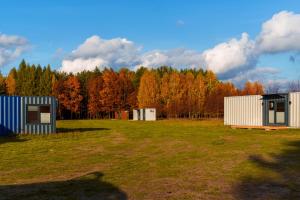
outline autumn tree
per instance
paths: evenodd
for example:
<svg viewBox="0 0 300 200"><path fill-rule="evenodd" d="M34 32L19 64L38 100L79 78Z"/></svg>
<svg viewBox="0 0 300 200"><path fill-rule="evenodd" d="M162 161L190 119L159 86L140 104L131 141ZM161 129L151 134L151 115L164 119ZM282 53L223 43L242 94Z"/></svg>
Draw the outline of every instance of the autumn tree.
<svg viewBox="0 0 300 200"><path fill-rule="evenodd" d="M70 111L71 117L72 118L73 118L73 114L77 114L79 113L80 103L81 102L83 97L80 94L80 83L77 77L72 75L71 75L64 81L61 80L56 83L54 91L56 96L61 104L66 110Z"/></svg>
<svg viewBox="0 0 300 200"><path fill-rule="evenodd" d="M5 76L4 78L1 72L0 73L0 95L5 95L6 93L6 83Z"/></svg>
<svg viewBox="0 0 300 200"><path fill-rule="evenodd" d="M185 113L188 115L188 118L191 118L194 112L195 108L196 101L198 100L196 97L195 87L194 86L194 82L195 78L193 73L189 71L189 72L186 73L184 78L185 78L184 82L182 87L184 91L183 92L183 98L184 104L182 105Z"/></svg>
<svg viewBox="0 0 300 200"><path fill-rule="evenodd" d="M15 68L13 68L9 73L5 81L6 85L6 88L8 95L15 95L16 93L16 77L17 73Z"/></svg>
<svg viewBox="0 0 300 200"><path fill-rule="evenodd" d="M242 95L262 95L264 92L263 85L261 83L257 82L252 83L248 81L247 81L244 86L243 90L242 91Z"/></svg>
<svg viewBox="0 0 300 200"><path fill-rule="evenodd" d="M133 84L134 77L134 73L131 72L127 69L124 68L119 71L119 78L120 96L120 109L126 110L136 107L137 100L136 97L136 93L135 88Z"/></svg>
<svg viewBox="0 0 300 200"><path fill-rule="evenodd" d="M204 106L206 102L206 93L207 91L211 92L211 90L213 90L215 86L215 83L212 83L216 80L209 80L205 79L203 75L200 73L199 73L196 78L194 82L194 86L192 92L193 98L195 99L194 102L195 105L193 107L198 117L200 117L203 115L204 111ZM207 86L208 88L210 84L210 89L207 89Z"/></svg>
<svg viewBox="0 0 300 200"><path fill-rule="evenodd" d="M213 71L209 70L204 74L204 79L206 87L207 92L205 93L209 94L214 88L217 85L218 81L217 76L215 75Z"/></svg>
<svg viewBox="0 0 300 200"><path fill-rule="evenodd" d="M99 114L102 110L101 98L100 93L103 87L103 82L102 77L98 75L91 78L88 83L88 111L89 115L91 118L95 118L99 117Z"/></svg>
<svg viewBox="0 0 300 200"><path fill-rule="evenodd" d="M102 76L103 82L103 88L100 93L101 101L102 106L103 104L103 110L109 114L109 118L113 117L111 116L112 112L117 111L120 109L121 98L121 94L120 83L118 74L111 69L105 69Z"/></svg>
<svg viewBox="0 0 300 200"><path fill-rule="evenodd" d="M233 84L229 82L225 83L218 83L214 89L211 92L207 98L207 101L205 110L207 114L211 117L213 116L216 117L222 117L222 115L224 112L224 97L233 96L237 95L237 90Z"/></svg>
<svg viewBox="0 0 300 200"><path fill-rule="evenodd" d="M178 117L180 108L182 106L181 101L183 99L183 95L184 91L182 86L182 79L183 79L178 72L174 71L169 74L165 73L162 79L161 88L161 98L164 103L165 103L164 107L164 111L166 112L168 117Z"/></svg>
<svg viewBox="0 0 300 200"><path fill-rule="evenodd" d="M142 77L141 78L140 84L138 92L138 96L137 96L139 108L143 108L152 107L156 108L159 110L160 90L160 82L159 77L155 72L154 70L148 71L149 70L145 71Z"/></svg>

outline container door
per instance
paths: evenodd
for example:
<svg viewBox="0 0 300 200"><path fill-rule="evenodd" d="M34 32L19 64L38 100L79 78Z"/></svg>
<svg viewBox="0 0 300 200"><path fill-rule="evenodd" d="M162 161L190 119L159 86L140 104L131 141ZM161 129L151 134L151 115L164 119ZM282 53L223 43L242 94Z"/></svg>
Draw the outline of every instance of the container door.
<svg viewBox="0 0 300 200"><path fill-rule="evenodd" d="M286 110L285 101L283 100L278 100L276 103L276 107L275 112L276 110L275 117L276 124L281 125L285 125L286 123Z"/></svg>
<svg viewBox="0 0 300 200"><path fill-rule="evenodd" d="M273 125L275 122L275 101L269 101L268 104L268 124Z"/></svg>
<svg viewBox="0 0 300 200"><path fill-rule="evenodd" d="M287 103L285 99L276 99L268 101L267 114L267 124L265 125L276 126L282 126L287 125Z"/></svg>

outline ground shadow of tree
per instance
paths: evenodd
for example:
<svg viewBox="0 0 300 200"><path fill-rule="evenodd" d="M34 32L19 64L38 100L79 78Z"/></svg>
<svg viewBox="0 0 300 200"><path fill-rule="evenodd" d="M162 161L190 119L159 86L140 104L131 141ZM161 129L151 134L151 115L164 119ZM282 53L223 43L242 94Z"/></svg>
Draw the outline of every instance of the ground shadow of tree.
<svg viewBox="0 0 300 200"><path fill-rule="evenodd" d="M111 130L107 128L57 128L57 133L65 133L80 132L96 131L100 131Z"/></svg>
<svg viewBox="0 0 300 200"><path fill-rule="evenodd" d="M288 142L286 148L281 154L271 155L271 161L265 159L260 156L254 155L249 158L254 164L261 168L265 169L270 170L275 173L275 176L263 175L258 177L254 175L248 175L242 178L241 182L235 189L235 194L238 199L256 199L254 200L263 199L300 199L300 141Z"/></svg>
<svg viewBox="0 0 300 200"><path fill-rule="evenodd" d="M18 185L0 185L0 199L3 200L19 199L38 200L70 200L68 199L77 200L126 200L127 196L125 192L121 190L117 187L110 183L106 182L102 180L103 174L100 172L95 172L73 179L65 181L49 182Z"/></svg>

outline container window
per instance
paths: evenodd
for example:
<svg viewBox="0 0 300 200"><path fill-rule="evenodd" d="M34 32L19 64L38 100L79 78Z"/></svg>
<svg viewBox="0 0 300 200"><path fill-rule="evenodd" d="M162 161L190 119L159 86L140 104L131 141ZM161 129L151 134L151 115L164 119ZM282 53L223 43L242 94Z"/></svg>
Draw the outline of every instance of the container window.
<svg viewBox="0 0 300 200"><path fill-rule="evenodd" d="M270 101L269 104L269 110L274 110L274 101Z"/></svg>
<svg viewBox="0 0 300 200"><path fill-rule="evenodd" d="M27 119L27 123L39 123L39 117L38 106L28 106Z"/></svg>
<svg viewBox="0 0 300 200"><path fill-rule="evenodd" d="M27 123L30 124L50 124L51 122L51 116L50 109L50 105L42 105L38 106L34 105L28 105L27 110Z"/></svg>
<svg viewBox="0 0 300 200"><path fill-rule="evenodd" d="M50 113L50 105L45 105L47 106L40 106L40 112L43 113Z"/></svg>
<svg viewBox="0 0 300 200"><path fill-rule="evenodd" d="M277 105L277 112L285 112L285 103L283 102L278 102Z"/></svg>

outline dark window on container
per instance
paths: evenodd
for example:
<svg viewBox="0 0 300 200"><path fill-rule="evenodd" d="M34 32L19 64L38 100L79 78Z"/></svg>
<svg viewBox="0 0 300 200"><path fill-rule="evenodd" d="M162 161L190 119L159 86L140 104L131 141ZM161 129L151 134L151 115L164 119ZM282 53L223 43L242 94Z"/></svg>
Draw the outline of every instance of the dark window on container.
<svg viewBox="0 0 300 200"><path fill-rule="evenodd" d="M277 112L285 112L285 103L283 102L278 102L277 105Z"/></svg>
<svg viewBox="0 0 300 200"><path fill-rule="evenodd" d="M39 106L28 106L27 113L27 123L39 123Z"/></svg>
<svg viewBox="0 0 300 200"><path fill-rule="evenodd" d="M50 124L51 122L51 116L50 109L50 105L28 105L27 108L27 123L30 124Z"/></svg>

